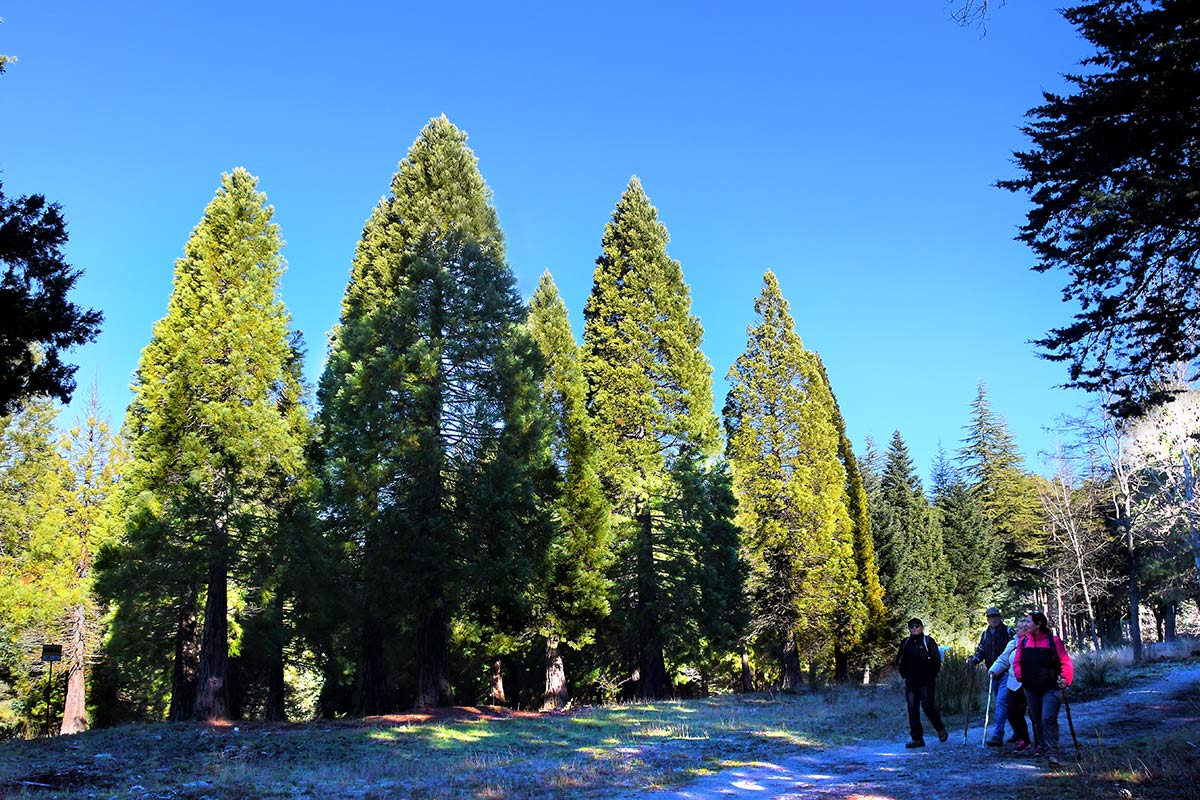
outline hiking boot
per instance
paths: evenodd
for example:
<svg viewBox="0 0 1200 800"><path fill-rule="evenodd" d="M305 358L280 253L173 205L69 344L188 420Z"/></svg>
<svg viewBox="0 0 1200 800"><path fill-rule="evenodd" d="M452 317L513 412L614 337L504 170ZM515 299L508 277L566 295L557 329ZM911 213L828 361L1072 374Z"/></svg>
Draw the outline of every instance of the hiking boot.
<svg viewBox="0 0 1200 800"><path fill-rule="evenodd" d="M946 742L949 737L948 731L944 728L938 731L937 735L940 742Z"/></svg>
<svg viewBox="0 0 1200 800"><path fill-rule="evenodd" d="M1022 741L1015 733L1011 734L1007 740L1010 743L1018 742Z"/></svg>
<svg viewBox="0 0 1200 800"><path fill-rule="evenodd" d="M1045 751L1046 760L1048 767L1057 767L1061 766L1061 763L1054 752L1050 751Z"/></svg>
<svg viewBox="0 0 1200 800"><path fill-rule="evenodd" d="M1001 738L989 737L985 743L988 747L1002 747L1003 741Z"/></svg>
<svg viewBox="0 0 1200 800"><path fill-rule="evenodd" d="M1032 750L1032 755L1036 758L1040 758L1044 756L1046 752L1044 747L1035 745Z"/></svg>
<svg viewBox="0 0 1200 800"><path fill-rule="evenodd" d="M921 748L925 746L925 743L923 739L919 740L914 739L906 743L905 747L909 749Z"/></svg>
<svg viewBox="0 0 1200 800"><path fill-rule="evenodd" d="M1029 741L1018 739L1016 745L1015 752L1019 754L1024 754L1030 751L1031 745Z"/></svg>

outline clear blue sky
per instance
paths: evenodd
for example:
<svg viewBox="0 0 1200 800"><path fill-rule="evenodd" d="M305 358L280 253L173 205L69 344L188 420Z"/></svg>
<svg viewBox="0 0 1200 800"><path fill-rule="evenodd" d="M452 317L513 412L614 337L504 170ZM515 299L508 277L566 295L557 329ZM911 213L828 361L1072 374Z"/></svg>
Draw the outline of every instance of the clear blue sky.
<svg viewBox="0 0 1200 800"><path fill-rule="evenodd" d="M96 379L107 411L119 422L129 398L128 383L155 321L165 313L174 263L225 171L241 165L260 178L287 243L282 295L309 346L306 376L319 376L361 227L426 120L442 113L467 132L495 201L521 291L528 298L543 270L550 269L570 309L577 336L604 225L630 176L637 173L673 237L668 252L681 263L702 323L720 408L728 368L742 350L764 270L775 270L806 346L822 354L857 450L869 435L883 448L899 428L923 477L939 443L956 450L980 379L1033 467L1053 439L1042 430L1084 398L1060 389L1064 368L1037 359L1027 341L1068 320L1073 309L1059 301L1063 276L1030 273L1031 254L1013 239L1028 202L990 186L1013 173L1011 150L1022 148L1021 117L1087 53L1074 31L1043 0L1013 0L994 10L986 35L954 25L942 0L839 3L354 3L341 8L310 2L119 3L0 1L0 52L20 58L0 80L0 167L6 195L40 192L62 205L70 228L69 261L85 271L73 297L107 316L98 342L71 353L80 385L70 418Z"/></svg>

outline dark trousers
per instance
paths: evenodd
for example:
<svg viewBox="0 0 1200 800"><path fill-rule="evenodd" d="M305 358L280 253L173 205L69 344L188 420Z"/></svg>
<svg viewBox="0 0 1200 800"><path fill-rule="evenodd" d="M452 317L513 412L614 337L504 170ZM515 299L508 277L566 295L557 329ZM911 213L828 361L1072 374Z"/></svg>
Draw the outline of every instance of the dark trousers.
<svg viewBox="0 0 1200 800"><path fill-rule="evenodd" d="M1030 741L1030 733L1026 718L1027 701L1023 687L1014 691L1010 690L1008 694L1008 704L1007 709L1008 721L1016 738L1025 741Z"/></svg>
<svg viewBox="0 0 1200 800"><path fill-rule="evenodd" d="M1030 718L1032 723L1035 745L1042 747L1053 753L1057 750L1059 743L1058 711L1061 703L1060 693L1058 689L1053 689L1042 693L1034 692L1026 687L1025 691L1027 698Z"/></svg>
<svg viewBox="0 0 1200 800"><path fill-rule="evenodd" d="M919 712L923 709L926 716L937 732L943 731L944 727L940 714L934 703L935 686L933 682L916 685L906 684L906 700L911 738L915 741L923 741L923 729Z"/></svg>

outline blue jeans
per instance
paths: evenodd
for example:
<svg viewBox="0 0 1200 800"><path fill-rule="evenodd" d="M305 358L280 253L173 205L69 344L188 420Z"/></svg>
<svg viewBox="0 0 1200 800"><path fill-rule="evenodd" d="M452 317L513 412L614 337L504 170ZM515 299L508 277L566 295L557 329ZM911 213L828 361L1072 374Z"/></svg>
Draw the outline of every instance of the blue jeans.
<svg viewBox="0 0 1200 800"><path fill-rule="evenodd" d="M1007 716L1009 693L1006 676L992 679L991 690L995 697L995 715L990 730L990 738L1003 741Z"/></svg>
<svg viewBox="0 0 1200 800"><path fill-rule="evenodd" d="M1055 689L1042 693L1033 692L1026 687L1025 692L1028 703L1029 713L1033 727L1034 744L1053 752L1057 750L1059 742L1058 712L1061 702L1060 691Z"/></svg>

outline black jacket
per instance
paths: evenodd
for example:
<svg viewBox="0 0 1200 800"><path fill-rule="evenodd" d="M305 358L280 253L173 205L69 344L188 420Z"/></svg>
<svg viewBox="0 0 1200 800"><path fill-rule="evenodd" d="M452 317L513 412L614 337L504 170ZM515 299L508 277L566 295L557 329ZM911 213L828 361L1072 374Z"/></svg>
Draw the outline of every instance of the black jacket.
<svg viewBox="0 0 1200 800"><path fill-rule="evenodd" d="M917 637L909 636L901 643L896 660L896 665L902 678L911 686L933 683L941 665L940 651L936 642L927 635Z"/></svg>
<svg viewBox="0 0 1200 800"><path fill-rule="evenodd" d="M1015 631L1012 627L1002 626L996 632L990 624L984 629L974 653L974 657L984 662L989 669L998 657L1003 653L1007 645L1015 636Z"/></svg>

